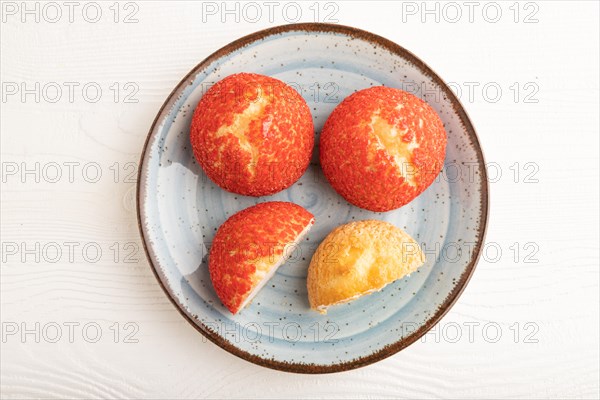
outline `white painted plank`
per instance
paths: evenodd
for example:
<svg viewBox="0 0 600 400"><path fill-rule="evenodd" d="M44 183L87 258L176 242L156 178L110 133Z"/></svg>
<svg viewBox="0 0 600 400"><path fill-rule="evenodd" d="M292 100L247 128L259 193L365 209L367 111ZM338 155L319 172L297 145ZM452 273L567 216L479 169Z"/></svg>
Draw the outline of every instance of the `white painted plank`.
<svg viewBox="0 0 600 400"><path fill-rule="evenodd" d="M279 12L273 20L221 22L220 15L202 22L202 3L184 2L138 2L137 24L111 23L110 3L101 3L105 19L94 25L77 16L73 23L25 22L8 15L1 25L1 81L43 85L52 82L97 83L104 91L99 103L86 102L77 91L74 102L20 101L17 96L2 101L0 122L2 162L30 168L64 162L99 163L103 176L94 184L81 175L55 183L21 174L2 176L0 235L3 246L60 243L98 244L104 255L98 262L88 262L77 250L73 261L50 262L8 254L3 247L0 286L2 324L61 325L61 339L54 344L33 334L8 336L0 345L1 398L349 398L599 398L599 394L598 142L599 50L597 2L535 2L537 23L523 24L525 2L519 3L519 23L514 23L513 2L500 3L504 17L493 25L482 17L483 1L470 24L462 2L463 18L455 24L429 16L402 14L411 6L421 7L421 2L336 2L338 22L372 31L405 46L427 62L445 79L463 90L461 98L477 128L488 162L497 163L504 175L491 186L491 212L487 243L497 244L504 252L499 260L482 260L460 301L432 333L400 353L374 365L346 373L318 376L299 376L268 370L238 359L205 340L172 306L153 276L143 254L135 216L135 183L124 181L124 171L115 182L111 165L137 162L150 124L168 93L191 68L222 45L254 31L288 22ZM116 82L137 84L136 103L114 102L109 87ZM536 163L538 183L514 182L513 163ZM536 103L523 103L524 90L515 104L513 83L537 85ZM504 93L497 103L486 101L481 87L496 83ZM83 325L97 323L103 334L96 344L82 334ZM481 330L486 323L499 327L502 337L494 344ZM132 263L125 262L122 246L130 243L139 246ZM525 262L525 243L537 244L536 263ZM301 3L304 21L313 21L311 2ZM136 343L125 343L128 322L134 323ZM479 83L471 101L466 94L469 82ZM516 263L510 247L517 241L522 248ZM70 344L66 323L78 323ZM111 247L116 242L122 249L116 263ZM451 343L455 326L460 327L461 339ZM471 341L467 324L477 324ZM428 4L444 9L446 2ZM524 328L531 321L538 330ZM120 334L115 342L116 322Z"/></svg>

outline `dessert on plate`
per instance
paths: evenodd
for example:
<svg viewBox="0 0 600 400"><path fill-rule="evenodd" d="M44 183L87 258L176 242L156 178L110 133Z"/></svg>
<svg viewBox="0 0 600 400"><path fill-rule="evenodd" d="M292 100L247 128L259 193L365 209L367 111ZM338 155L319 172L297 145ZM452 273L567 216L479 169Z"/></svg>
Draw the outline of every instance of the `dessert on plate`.
<svg viewBox="0 0 600 400"><path fill-rule="evenodd" d="M190 139L195 157L209 178L223 189L242 195L259 196L274 194L290 186L300 178L309 165L314 143L314 133L311 113L305 101L293 88L278 80L267 76L249 73L238 73L227 77L213 85L203 96L195 109L191 124Z"/></svg>
<svg viewBox="0 0 600 400"><path fill-rule="evenodd" d="M373 211L387 211L398 208L410 202L432 184L443 167L447 138L443 123L433 108L423 100L407 92L393 88L378 86L359 91L347 97L334 110L326 121L320 137L320 161L325 176L336 191L349 202L359 207Z"/></svg>
<svg viewBox="0 0 600 400"><path fill-rule="evenodd" d="M263 202L245 209L233 215L220 226L216 234L209 253L209 272L215 291L222 302L234 315L251 302L254 297L290 255L294 248L306 234L314 223L314 216L302 207L290 202Z"/></svg>
<svg viewBox="0 0 600 400"><path fill-rule="evenodd" d="M353 222L337 227L321 242L310 263L307 280L308 295L311 308L325 315L328 307L348 302L382 289L387 285L413 272L425 263L425 256L417 242L402 230L387 222L375 220L365 220Z"/></svg>

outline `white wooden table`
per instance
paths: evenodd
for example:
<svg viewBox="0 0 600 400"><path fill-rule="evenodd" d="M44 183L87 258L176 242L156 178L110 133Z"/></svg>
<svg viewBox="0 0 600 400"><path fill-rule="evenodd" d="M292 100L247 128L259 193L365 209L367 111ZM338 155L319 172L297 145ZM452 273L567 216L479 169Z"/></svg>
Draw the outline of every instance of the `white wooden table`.
<svg viewBox="0 0 600 400"><path fill-rule="evenodd" d="M599 49L598 1L473 2L440 3L402 2L278 2L232 3L210 2L48 3L2 2L1 41L1 151L2 155L1 230L1 398L186 398L379 397L524 398L599 398L599 156ZM135 174L145 136L162 102L183 76L207 55L238 37L268 27L296 22L336 22L365 29L393 40L417 54L457 90L478 131L490 167L491 207L486 252L461 299L432 333L400 353L374 365L349 372L330 375L301 376L261 368L230 355L206 340L181 317L158 285L143 254L135 214Z"/></svg>

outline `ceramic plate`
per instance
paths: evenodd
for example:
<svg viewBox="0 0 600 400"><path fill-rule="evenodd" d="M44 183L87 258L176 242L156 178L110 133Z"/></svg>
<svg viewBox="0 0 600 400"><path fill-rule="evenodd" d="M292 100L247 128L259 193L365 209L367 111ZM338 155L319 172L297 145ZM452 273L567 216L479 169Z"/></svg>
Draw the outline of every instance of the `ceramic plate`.
<svg viewBox="0 0 600 400"><path fill-rule="evenodd" d="M459 101L437 75L414 55L393 42L361 30L337 25L315 24L296 24L264 30L237 40L214 53L193 69L174 90L163 105L150 130L142 155L138 184L138 213L140 229L149 261L162 287L185 318L211 341L239 357L264 366L293 372L318 373L341 371L370 364L393 354L409 345L435 325L457 299L473 272L484 237L488 208L488 188L483 156L473 127ZM408 205L388 213L374 213L351 206L328 185L318 163L318 145L314 151L312 164L300 180L288 189L275 195L260 198L246 197L224 191L209 180L194 159L189 142L189 127L194 108L209 86L236 72L252 72L271 76L286 82L298 90L311 108L317 137L332 109L354 91L380 84L407 90L429 102L442 118L448 135L447 152L444 169L435 183ZM411 276L389 285L382 291L330 309L326 316L309 310L306 285L307 268L315 248L333 228L352 220L384 219L403 229L421 243L427 255L427 263ZM233 317L221 304L212 287L207 266L207 252L217 229L229 216L256 203L273 200L288 201L300 204L316 216L316 223L302 244L246 309Z"/></svg>

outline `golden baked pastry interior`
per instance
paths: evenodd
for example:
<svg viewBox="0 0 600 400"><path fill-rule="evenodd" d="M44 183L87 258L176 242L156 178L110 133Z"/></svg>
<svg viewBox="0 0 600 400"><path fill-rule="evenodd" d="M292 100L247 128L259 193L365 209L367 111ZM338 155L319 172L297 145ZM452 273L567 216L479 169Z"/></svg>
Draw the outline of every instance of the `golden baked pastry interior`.
<svg viewBox="0 0 600 400"><path fill-rule="evenodd" d="M425 256L417 242L404 231L387 222L374 220L363 220L349 223L335 228L321 243L314 254L309 267L307 281L308 296L311 308L325 314L328 307L348 302L362 296L380 290L390 283L411 273L424 264Z"/></svg>

